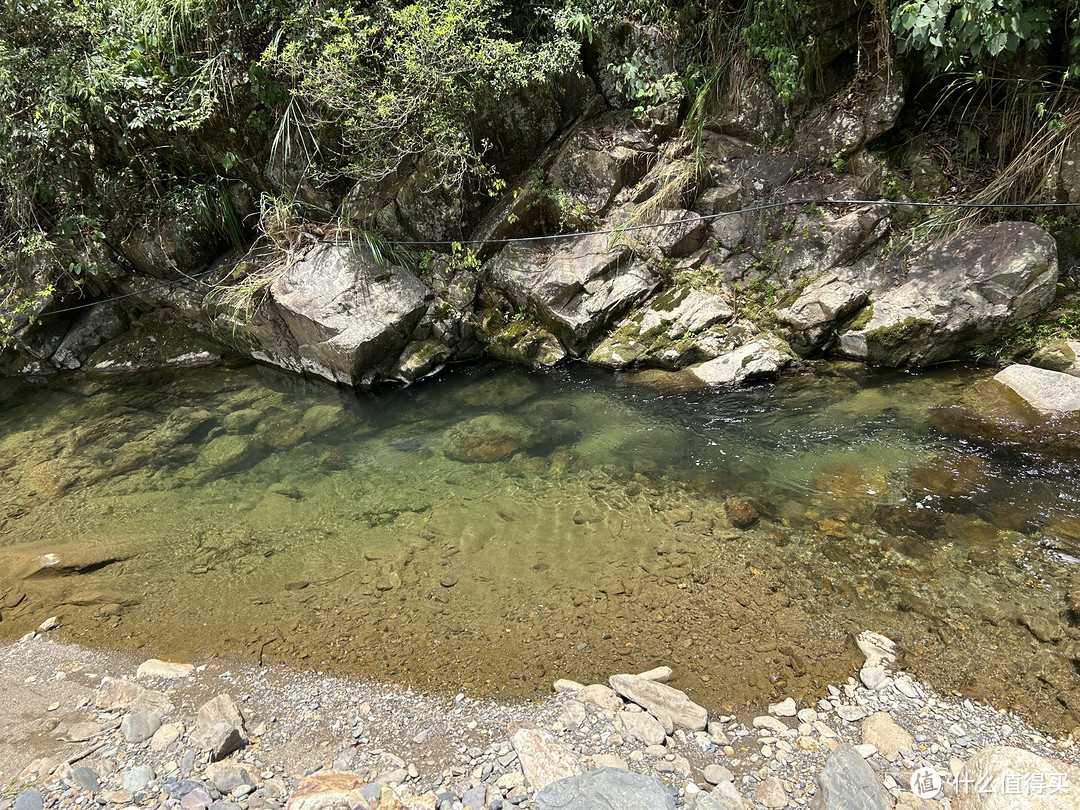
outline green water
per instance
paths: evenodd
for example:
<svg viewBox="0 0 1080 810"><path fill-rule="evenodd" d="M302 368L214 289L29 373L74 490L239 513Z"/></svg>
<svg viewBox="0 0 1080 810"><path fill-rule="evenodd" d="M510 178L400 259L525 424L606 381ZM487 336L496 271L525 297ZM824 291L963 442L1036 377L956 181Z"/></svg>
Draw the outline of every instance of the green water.
<svg viewBox="0 0 1080 810"><path fill-rule="evenodd" d="M678 685L714 709L786 695L811 696L859 663L850 635L868 627L896 637L913 673L938 685L1020 709L1052 728L1076 725L1080 710L1080 633L1068 601L1080 602L1080 489L1076 465L1025 454L1001 455L942 436L927 424L931 408L951 403L986 372L959 369L923 374L871 374L857 366L838 365L741 391L684 390L674 377L618 377L576 365L542 374L489 366L460 369L407 389L360 395L253 366L215 368L128 379L70 377L41 384L0 382L0 635L14 638L59 614L62 634L86 644L141 648L158 657L237 655L431 686L514 695L544 693L556 676L588 680L663 662L676 667Z"/></svg>

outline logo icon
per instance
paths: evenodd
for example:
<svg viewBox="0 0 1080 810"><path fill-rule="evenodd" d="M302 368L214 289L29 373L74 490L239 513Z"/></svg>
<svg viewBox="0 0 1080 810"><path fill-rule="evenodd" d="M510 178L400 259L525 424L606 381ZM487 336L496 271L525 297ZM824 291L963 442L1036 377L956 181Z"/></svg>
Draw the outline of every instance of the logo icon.
<svg viewBox="0 0 1080 810"><path fill-rule="evenodd" d="M941 791L942 781L940 775L931 767L922 767L912 772L910 783L910 790L916 797L926 799L935 797Z"/></svg>

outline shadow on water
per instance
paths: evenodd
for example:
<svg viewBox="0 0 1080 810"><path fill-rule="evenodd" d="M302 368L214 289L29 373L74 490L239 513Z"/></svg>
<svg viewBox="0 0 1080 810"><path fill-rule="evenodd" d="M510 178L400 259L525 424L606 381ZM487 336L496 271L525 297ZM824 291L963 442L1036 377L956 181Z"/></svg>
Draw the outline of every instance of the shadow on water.
<svg viewBox="0 0 1080 810"><path fill-rule="evenodd" d="M1076 466L1035 456L973 448L935 432L926 416L986 374L961 367L927 373L874 373L838 363L770 385L731 391L688 389L677 376L615 376L577 364L541 374L488 366L465 367L415 387L370 394L343 390L254 366L167 373L131 380L73 377L39 383L0 381L0 636L15 637L60 614L63 633L85 644L146 647L159 655L237 654L432 686L515 695L543 694L555 676L588 680L664 662L675 666L679 686L714 708L816 694L860 661L849 637L869 627L897 638L907 666L932 683L1019 709L1053 729L1076 724L1079 713L1080 499Z"/></svg>

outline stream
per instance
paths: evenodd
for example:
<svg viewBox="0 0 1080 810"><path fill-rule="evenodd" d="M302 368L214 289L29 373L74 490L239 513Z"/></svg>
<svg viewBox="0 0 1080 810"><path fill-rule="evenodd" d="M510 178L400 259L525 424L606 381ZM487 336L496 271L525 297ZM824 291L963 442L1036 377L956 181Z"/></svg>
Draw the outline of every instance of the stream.
<svg viewBox="0 0 1080 810"><path fill-rule="evenodd" d="M732 391L684 388L676 374L616 375L577 364L541 373L488 365L458 368L409 388L362 393L307 381L257 365L221 366L128 377L74 375L45 381L0 380L0 638L15 639L57 615L59 635L90 646L142 649L148 657L237 656L414 685L517 697L544 694L559 676L588 682L665 663L676 669L675 685L715 712L792 696L815 699L827 684L844 681L861 661L851 636L869 628L898 640L902 666L935 686L1017 710L1054 732L1080 724L1080 629L1070 606L1080 611L1080 463L972 446L934 430L929 415L991 372L957 366L923 373L873 372L858 364L819 365L771 384Z"/></svg>

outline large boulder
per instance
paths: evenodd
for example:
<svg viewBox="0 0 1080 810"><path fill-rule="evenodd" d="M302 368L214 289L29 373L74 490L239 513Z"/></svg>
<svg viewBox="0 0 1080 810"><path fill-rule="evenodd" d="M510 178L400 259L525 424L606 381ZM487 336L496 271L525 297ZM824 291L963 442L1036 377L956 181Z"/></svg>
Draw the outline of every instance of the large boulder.
<svg viewBox="0 0 1080 810"><path fill-rule="evenodd" d="M981 749L965 764L957 779L958 790L953 801L956 810L1072 810L1080 805L1080 768L1048 759L1015 747L995 746Z"/></svg>
<svg viewBox="0 0 1080 810"><path fill-rule="evenodd" d="M1031 358L1031 365L1065 373L1075 377L1080 377L1080 341L1061 338L1053 341L1040 348Z"/></svg>
<svg viewBox="0 0 1080 810"><path fill-rule="evenodd" d="M550 242L524 242L508 246L486 266L488 281L520 309L529 312L543 325L552 331L573 354L582 354L608 325L656 288L659 281L643 263L634 261L629 246L613 242L609 235L597 234L568 239L553 246Z"/></svg>
<svg viewBox="0 0 1080 810"><path fill-rule="evenodd" d="M874 297L873 301L840 336L841 353L877 364L898 367L919 366L967 356L979 345L995 340L1047 307L1054 299L1058 272L1056 245L1049 233L1031 223L1005 222L964 233L912 260L904 282Z"/></svg>
<svg viewBox="0 0 1080 810"><path fill-rule="evenodd" d="M1080 457L1080 379L1063 373L1018 364L1009 367L990 380L983 381L966 390L957 404L931 409L930 421L936 427L946 433L994 450L1020 449L1037 451L1056 457L1071 458Z"/></svg>
<svg viewBox="0 0 1080 810"><path fill-rule="evenodd" d="M369 249L346 244L322 244L289 267L271 286L272 299L298 345L300 360L305 370L326 378L349 384L369 382L376 376L372 371L377 366L395 361L406 344L412 331L426 310L431 291L420 279L400 267L376 260Z"/></svg>
<svg viewBox="0 0 1080 810"><path fill-rule="evenodd" d="M837 324L865 304L869 297L867 291L839 279L835 273L829 273L806 287L796 300L788 306L776 312L775 318L790 329L790 346L801 354L806 354L828 342Z"/></svg>
<svg viewBox="0 0 1080 810"><path fill-rule="evenodd" d="M690 367L689 372L708 385L727 385L738 386L746 382L774 376L796 358L787 343L772 335L765 335L712 360Z"/></svg>
<svg viewBox="0 0 1080 810"><path fill-rule="evenodd" d="M656 778L620 769L604 767L554 782L543 788L536 796L535 805L538 810L654 810L675 810L675 799Z"/></svg>

